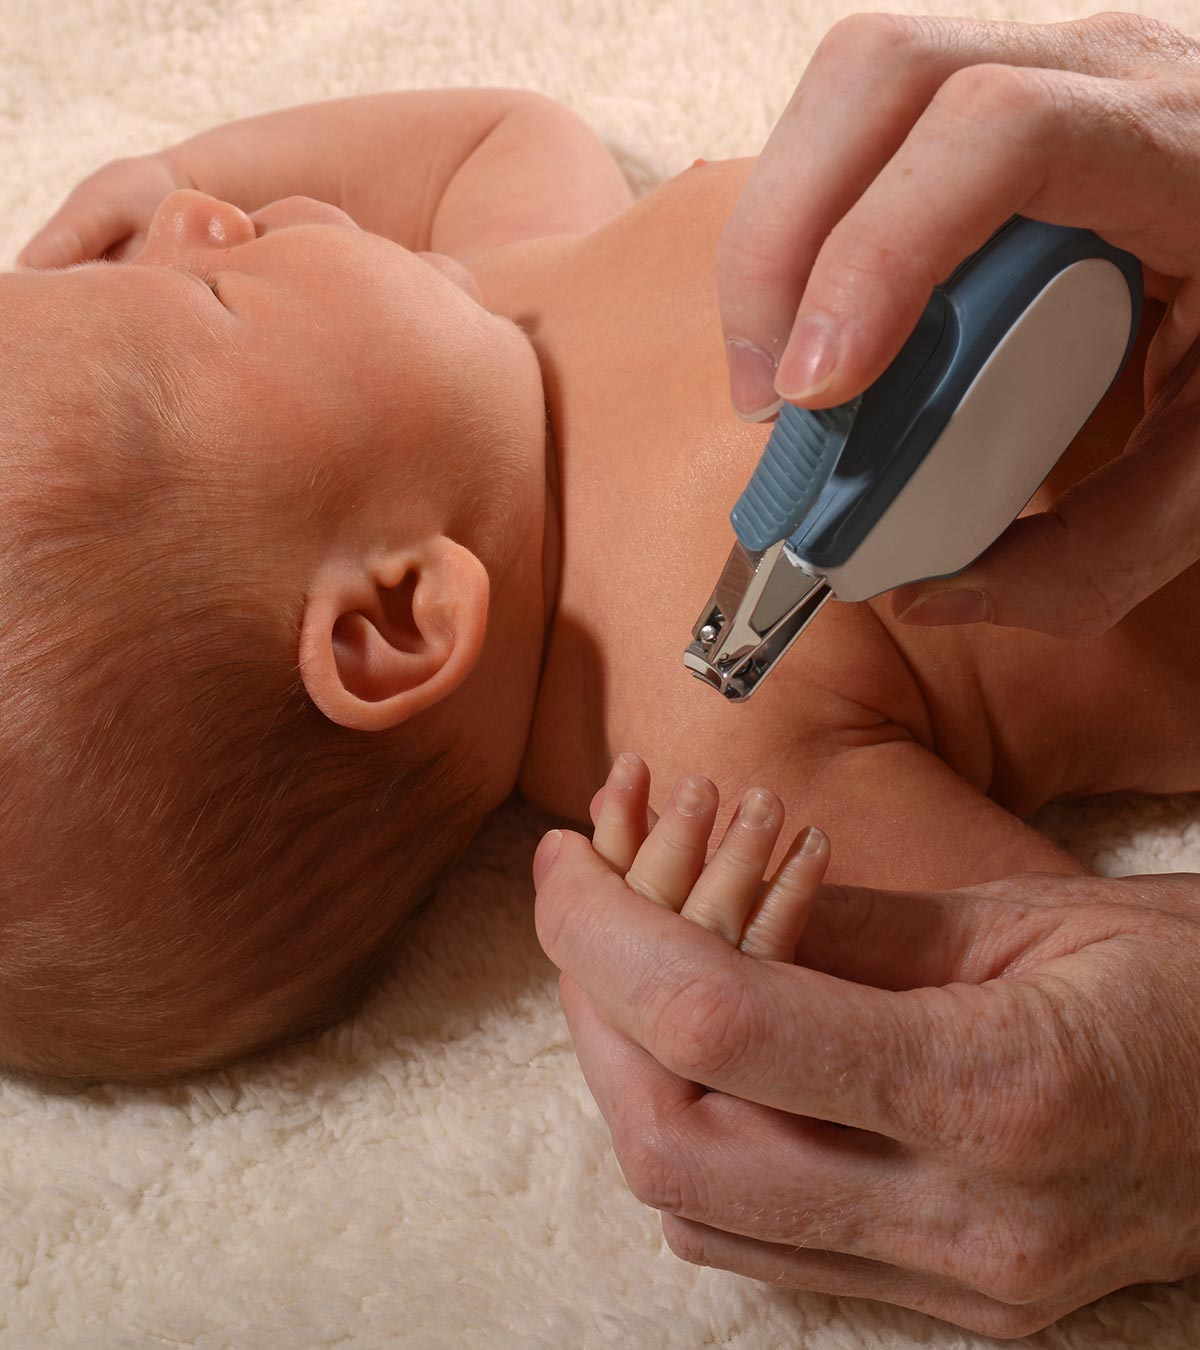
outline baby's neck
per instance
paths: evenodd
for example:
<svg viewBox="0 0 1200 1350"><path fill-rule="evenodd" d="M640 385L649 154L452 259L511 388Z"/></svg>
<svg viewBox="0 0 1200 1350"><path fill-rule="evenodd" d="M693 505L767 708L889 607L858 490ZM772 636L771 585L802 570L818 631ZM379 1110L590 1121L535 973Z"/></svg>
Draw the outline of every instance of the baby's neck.
<svg viewBox="0 0 1200 1350"><path fill-rule="evenodd" d="M569 449L554 391L548 386L547 411L547 477L543 561L546 625L538 688L525 749L515 787L524 799L546 810L578 818L579 783L602 783L607 771L607 749L604 736L602 662L590 635L564 615L563 604L566 520L563 485L568 473Z"/></svg>

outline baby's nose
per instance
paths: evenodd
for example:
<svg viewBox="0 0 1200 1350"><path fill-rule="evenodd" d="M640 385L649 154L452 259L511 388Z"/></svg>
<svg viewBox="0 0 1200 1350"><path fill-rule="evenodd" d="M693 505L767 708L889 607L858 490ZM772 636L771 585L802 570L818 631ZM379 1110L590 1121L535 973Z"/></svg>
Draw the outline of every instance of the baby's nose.
<svg viewBox="0 0 1200 1350"><path fill-rule="evenodd" d="M167 195L157 207L147 232L147 248L190 251L197 250L228 249L256 238L255 225L240 208L194 189L180 189Z"/></svg>

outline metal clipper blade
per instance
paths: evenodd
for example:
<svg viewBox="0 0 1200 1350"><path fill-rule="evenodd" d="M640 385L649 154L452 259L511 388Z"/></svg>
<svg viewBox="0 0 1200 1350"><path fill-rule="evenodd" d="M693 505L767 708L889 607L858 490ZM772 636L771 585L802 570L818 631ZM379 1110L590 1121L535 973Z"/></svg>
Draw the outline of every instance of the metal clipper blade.
<svg viewBox="0 0 1200 1350"><path fill-rule="evenodd" d="M824 578L805 571L782 540L761 551L750 551L736 541L712 596L693 629L693 642L685 649L684 664L691 672L734 702L751 696L763 676L774 666L832 594Z"/></svg>

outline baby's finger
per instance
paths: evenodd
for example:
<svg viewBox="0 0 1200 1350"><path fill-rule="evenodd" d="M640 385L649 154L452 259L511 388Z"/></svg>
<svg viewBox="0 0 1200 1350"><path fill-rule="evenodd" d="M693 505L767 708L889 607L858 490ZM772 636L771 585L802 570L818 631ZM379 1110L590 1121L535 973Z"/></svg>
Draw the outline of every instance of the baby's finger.
<svg viewBox="0 0 1200 1350"><path fill-rule="evenodd" d="M605 785L593 800L595 829L592 842L595 850L622 876L629 870L651 827L648 817L649 771L638 755L625 751L615 758Z"/></svg>
<svg viewBox="0 0 1200 1350"><path fill-rule="evenodd" d="M769 790L754 788L746 792L716 851L693 888L681 912L683 916L723 937L732 945L737 944L763 884L764 875L784 821L784 810L779 798Z"/></svg>
<svg viewBox="0 0 1200 1350"><path fill-rule="evenodd" d="M80 262L98 259L113 245L121 241L136 228L138 223L122 203L109 201L93 201L85 208L73 207L69 197L68 202L28 242L17 257L17 266L42 269L68 267Z"/></svg>
<svg viewBox="0 0 1200 1350"><path fill-rule="evenodd" d="M682 908L704 867L708 842L715 820L718 798L716 787L703 776L689 776L678 782L667 807L640 848L625 878L626 884L641 894L677 912Z"/></svg>
<svg viewBox="0 0 1200 1350"><path fill-rule="evenodd" d="M161 153L120 158L102 166L75 186L58 209L17 255L17 266L35 268L59 268L100 258L111 251L127 257L126 240L146 231L158 204L173 190L194 185Z"/></svg>
<svg viewBox="0 0 1200 1350"><path fill-rule="evenodd" d="M755 958L793 963L798 945L829 862L830 851L828 837L816 826L809 826L797 836L787 856L766 887L742 934L738 949Z"/></svg>

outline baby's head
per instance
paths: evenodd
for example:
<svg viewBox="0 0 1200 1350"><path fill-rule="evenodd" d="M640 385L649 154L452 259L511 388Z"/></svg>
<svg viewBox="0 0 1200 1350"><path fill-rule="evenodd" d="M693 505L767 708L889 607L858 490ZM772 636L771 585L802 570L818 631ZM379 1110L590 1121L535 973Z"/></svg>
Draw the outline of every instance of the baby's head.
<svg viewBox="0 0 1200 1350"><path fill-rule="evenodd" d="M143 252L130 262L0 275L0 1067L74 1077L153 1079L313 1035L354 1010L386 967L412 909L514 782L533 705L544 624L545 404L538 361L523 332L483 308L461 268L361 231L334 207L292 197L248 217L234 207L189 190L161 203Z"/></svg>

